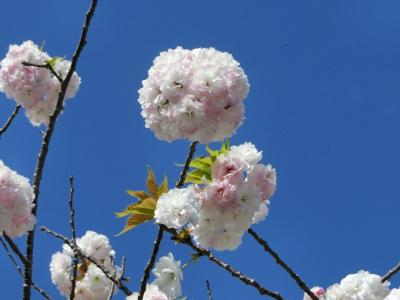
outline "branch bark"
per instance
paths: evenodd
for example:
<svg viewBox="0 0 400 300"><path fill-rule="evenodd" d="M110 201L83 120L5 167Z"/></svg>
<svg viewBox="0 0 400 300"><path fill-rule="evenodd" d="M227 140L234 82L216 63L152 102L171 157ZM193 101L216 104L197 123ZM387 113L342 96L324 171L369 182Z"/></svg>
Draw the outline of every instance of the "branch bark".
<svg viewBox="0 0 400 300"><path fill-rule="evenodd" d="M396 274L399 272L400 272L400 263L397 264L397 265L390 270L382 277L381 282L383 283L389 280Z"/></svg>
<svg viewBox="0 0 400 300"><path fill-rule="evenodd" d="M4 132L5 133L18 113L21 107L20 105L16 105L16 106L13 112L7 120L3 126L3 127L0 128L0 138Z"/></svg>
<svg viewBox="0 0 400 300"><path fill-rule="evenodd" d="M190 237L184 238L185 239L180 238L176 230L168 228L164 225L159 225L164 228L164 230L172 234L172 239L180 243L188 246L194 250L200 256L205 256L211 261L224 269L228 272L234 277L238 279L245 284L253 287L258 290L261 295L266 295L279 300L283 300L283 297L277 292L271 291L264 287L254 279L248 277L220 259L214 256L209 250L205 249L199 247L194 244Z"/></svg>
<svg viewBox="0 0 400 300"><path fill-rule="evenodd" d="M79 42L72 58L70 68L65 78L61 83L61 88L58 97L56 109L50 117L49 125L44 135L38 158L33 180L33 189L34 193L32 214L36 216L38 207L38 202L40 190L40 185L44 167L49 148L50 143L57 119L63 108L63 100L71 78L75 70L81 53L86 43L87 43L86 38L89 27L97 5L98 0L92 0L90 8L86 15ZM24 275L23 296L23 300L30 300L31 296L31 287L34 243L35 228L28 233L26 245L26 261Z"/></svg>
<svg viewBox="0 0 400 300"><path fill-rule="evenodd" d="M69 206L70 216L70 221L69 221L71 229L73 249L74 254L73 261L72 273L71 286L70 296L69 299L72 300L75 298L75 292L77 276L78 258L78 253L76 249L77 248L76 237L75 218L74 220L75 213L73 205L74 185L74 178L71 176L69 180L70 186L70 190L68 202Z"/></svg>
<svg viewBox="0 0 400 300"><path fill-rule="evenodd" d="M150 272L154 265L160 246L163 236L164 230L162 226L159 227L156 240L155 240L151 256L148 262L144 271L140 286L140 290L138 300L143 300L144 295L146 288L147 283L150 276ZM197 142L192 142L190 146L189 152L187 157L179 179L176 184L176 188L181 188L184 184L186 177L186 175L189 169L190 162L192 161L196 148Z"/></svg>
<svg viewBox="0 0 400 300"><path fill-rule="evenodd" d="M298 286L314 300L318 300L319 299L308 287L305 283L300 277L300 276L293 271L279 256L268 244L265 240L260 237L253 229L249 228L248 232L264 249L267 252L273 257L278 265L279 265L294 279Z"/></svg>
<svg viewBox="0 0 400 300"><path fill-rule="evenodd" d="M21 276L22 279L23 277L23 271L17 262L7 246L3 239L0 236L0 242L5 250L7 255L10 259L12 263L15 267L18 272ZM52 299L43 289L38 286L32 281L31 286L32 284L32 287L46 299L48 300L52 300Z"/></svg>

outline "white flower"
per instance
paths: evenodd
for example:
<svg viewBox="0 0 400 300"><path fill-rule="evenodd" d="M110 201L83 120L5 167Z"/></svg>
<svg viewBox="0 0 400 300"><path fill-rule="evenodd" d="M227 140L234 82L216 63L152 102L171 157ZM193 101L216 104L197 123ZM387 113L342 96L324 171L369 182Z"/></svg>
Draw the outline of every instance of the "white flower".
<svg viewBox="0 0 400 300"><path fill-rule="evenodd" d="M400 288L398 289L392 289L390 293L385 299L386 300L400 300Z"/></svg>
<svg viewBox="0 0 400 300"><path fill-rule="evenodd" d="M33 66L28 66L21 64L24 62L41 65L45 64L52 58L31 41L27 41L19 45L10 45L9 50L5 58L0 62L0 91L4 92L8 98L12 98L25 109L26 115L31 123L35 126L43 124L47 125L49 121L49 117L55 110L61 85L58 79L46 68L40 68ZM75 96L81 81L79 76L74 72L70 80L64 99L65 100ZM63 59L55 59L54 70L61 78L65 78L69 69L71 63Z"/></svg>
<svg viewBox="0 0 400 300"><path fill-rule="evenodd" d="M143 86L139 91L139 98L146 127L154 131L158 138L169 141L183 138L204 143L221 140L232 135L242 122L244 113L243 100L247 95L249 87L247 78L237 61L228 53L218 51L212 48L203 48L188 50L178 47L161 53L154 59L153 64L148 73L148 78L142 82Z"/></svg>
<svg viewBox="0 0 400 300"><path fill-rule="evenodd" d="M251 143L249 141L238 146L233 146L231 147L228 155L233 158L235 158L241 161L246 166L248 170L262 159L262 152L257 150L255 146Z"/></svg>
<svg viewBox="0 0 400 300"><path fill-rule="evenodd" d="M28 179L20 175L6 166L1 159L0 161L0 235L2 235L3 231L9 236L13 238L24 234L33 229L36 219L31 212L33 206L32 202L33 198L33 190Z"/></svg>
<svg viewBox="0 0 400 300"><path fill-rule="evenodd" d="M328 288L326 292L325 296L327 300L336 300L340 299L347 300L382 300L388 295L390 291L388 287L389 283L382 283L380 276L361 270L357 273L348 275L343 279L341 280L340 284L336 284Z"/></svg>
<svg viewBox="0 0 400 300"><path fill-rule="evenodd" d="M98 267L86 260L79 262L78 269L78 278L75 291L76 296L75 299L80 300L106 300L112 288L112 283ZM93 258L100 262L111 273L115 272L117 277L120 275L120 269L113 266L112 261L115 253L112 249L106 236L88 230L83 237L77 239L77 244L84 254ZM68 298L70 294L72 270L72 259L74 254L72 250L69 246L63 245L63 252L58 252L53 255L51 260L50 267L51 277L53 282L57 287L62 295Z"/></svg>
<svg viewBox="0 0 400 300"><path fill-rule="evenodd" d="M146 289L144 295L143 300L169 300L167 296L164 293L160 291L157 285L153 284L148 284L146 287ZM139 293L135 292L134 294L133 292L130 296L126 297L126 300L137 300L139 295Z"/></svg>
<svg viewBox="0 0 400 300"><path fill-rule="evenodd" d="M265 201L267 202L261 202L260 205L259 209L255 214L253 218L253 223L255 224L260 223L260 222L265 220L268 215L269 211L269 206L268 208L269 202L270 201Z"/></svg>
<svg viewBox="0 0 400 300"><path fill-rule="evenodd" d="M158 286L158 288L170 298L175 299L182 294L180 281L183 280L183 274L180 261L175 261L172 253L169 253L168 256L164 256L160 258L152 272L156 276L156 280L152 283Z"/></svg>
<svg viewBox="0 0 400 300"><path fill-rule="evenodd" d="M200 207L199 201L196 195L193 190L192 185L187 188L180 189L176 188L168 191L168 192L161 195L157 202L157 206L155 212L155 219L157 223L163 224L169 228L178 229L185 225L189 223L195 224L197 220L198 211Z"/></svg>

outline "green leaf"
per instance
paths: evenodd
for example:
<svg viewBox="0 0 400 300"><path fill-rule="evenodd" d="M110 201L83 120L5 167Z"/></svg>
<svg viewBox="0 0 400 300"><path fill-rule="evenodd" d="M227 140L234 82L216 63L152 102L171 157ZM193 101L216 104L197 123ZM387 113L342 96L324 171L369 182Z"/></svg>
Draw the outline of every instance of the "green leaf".
<svg viewBox="0 0 400 300"><path fill-rule="evenodd" d="M148 175L146 184L149 192L151 193L151 195L157 198L158 198L158 186L156 182L154 174L152 169L149 166L148 171Z"/></svg>
<svg viewBox="0 0 400 300"><path fill-rule="evenodd" d="M127 192L128 194L141 200L144 200L151 197L147 192L143 191L139 191L127 190Z"/></svg>
<svg viewBox="0 0 400 300"><path fill-rule="evenodd" d="M159 198L162 194L169 192L168 191L168 180L166 176L165 176L163 181L161 185L158 188L157 194Z"/></svg>
<svg viewBox="0 0 400 300"><path fill-rule="evenodd" d="M187 175L185 179L185 183L202 184L203 184L203 181L201 177L199 177L195 176L190 173L188 174Z"/></svg>
<svg viewBox="0 0 400 300"><path fill-rule="evenodd" d="M152 217L147 215L140 214L136 214L129 217L129 218L124 228L117 236L121 235L130 230L138 226L139 225L144 223L152 219Z"/></svg>
<svg viewBox="0 0 400 300"><path fill-rule="evenodd" d="M154 213L156 206L156 200L152 198L148 198L146 199L130 205L123 211L115 214L117 218L125 217L126 216L136 214L142 214L150 216L153 218L154 217Z"/></svg>

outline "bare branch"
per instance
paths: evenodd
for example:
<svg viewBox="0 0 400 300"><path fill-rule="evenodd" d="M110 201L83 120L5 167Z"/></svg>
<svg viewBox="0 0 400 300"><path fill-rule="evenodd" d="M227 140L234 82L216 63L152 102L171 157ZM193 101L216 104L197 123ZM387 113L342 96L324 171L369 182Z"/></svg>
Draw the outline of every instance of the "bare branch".
<svg viewBox="0 0 400 300"><path fill-rule="evenodd" d="M399 272L400 272L400 263L397 264L397 265L390 270L389 270L387 274L386 274L382 277L381 282L383 283L387 281L393 277L393 276Z"/></svg>
<svg viewBox="0 0 400 300"><path fill-rule="evenodd" d="M3 127L0 128L0 138L2 134L5 133L18 113L21 107L20 105L16 105L16 106L13 112L7 120L3 126Z"/></svg>
<svg viewBox="0 0 400 300"><path fill-rule="evenodd" d="M33 180L33 191L34 193L32 214L36 216L38 206L38 202L40 190L40 185L44 167L51 139L57 119L63 108L63 102L65 94L72 76L74 72L81 53L86 43L86 38L89 27L97 5L98 0L93 0L89 9L86 15L79 42L72 58L69 70L65 78L61 83L61 88L58 97L56 108L54 112L50 117L49 125L43 139L40 151L38 157L37 163ZM34 247L34 240L35 228L28 233L26 245L26 258L27 262L25 266L23 293L23 300L30 300L31 296L31 291L30 284L32 277L33 251Z"/></svg>
<svg viewBox="0 0 400 300"><path fill-rule="evenodd" d="M72 248L74 252L73 263L72 271L71 288L70 295L69 299L72 300L75 298L75 292L77 276L78 258L79 260L77 249L76 251L77 246L76 239L76 232L74 216L75 214L73 205L74 185L74 179L72 176L69 178L70 186L70 190L68 204L69 202L70 220L69 222L70 224L72 236L72 243L73 247Z"/></svg>
<svg viewBox="0 0 400 300"><path fill-rule="evenodd" d="M49 63L43 64L42 65L40 64L29 63L29 62L24 61L21 63L25 66L35 67L48 69L51 73L52 75L56 77L59 82L62 83L63 80L59 74L57 74L57 73Z"/></svg>
<svg viewBox="0 0 400 300"><path fill-rule="evenodd" d="M26 264L26 260L22 253L19 249L18 247L8 235L4 232L3 231L3 236L13 251L18 257L24 265Z"/></svg>
<svg viewBox="0 0 400 300"><path fill-rule="evenodd" d="M126 262L126 258L127 257L123 256L121 262L120 279L120 280L124 280L124 275ZM112 287L109 294L108 299L109 300L111 300L114 294L115 286L114 282L113 281ZM115 265L114 268L114 276L117 276L115 268Z"/></svg>
<svg viewBox="0 0 400 300"><path fill-rule="evenodd" d="M267 252L274 258L277 264L278 264L294 279L298 286L314 300L318 300L318 298L308 287L305 283L300 277L300 276L293 271L279 256L268 244L265 240L260 237L255 231L250 228L249 227L248 232L264 249Z"/></svg>
<svg viewBox="0 0 400 300"><path fill-rule="evenodd" d="M78 252L79 256L85 259L86 259L92 263L102 271L106 277L110 280L123 292L128 296L132 294L132 293L123 283L121 277L120 279L116 279L110 271L105 268L103 264L99 262L95 259L90 256L86 255L77 245L76 247L76 251ZM65 236L47 228L46 226L41 226L40 230L61 240L66 244L72 249L73 245L73 242Z"/></svg>
<svg viewBox="0 0 400 300"><path fill-rule="evenodd" d="M150 277L150 272L154 265L160 246L163 236L163 232L164 230L162 226L159 227L156 240L155 240L151 256L149 260L143 273L143 276L141 282L139 295L137 300L143 300L144 295L149 277ZM184 184L186 177L186 175L189 169L190 162L192 161L196 148L197 142L192 142L190 146L189 152L187 157L179 179L176 184L176 188L181 188Z"/></svg>
<svg viewBox="0 0 400 300"><path fill-rule="evenodd" d="M172 239L180 243L188 246L197 252L199 256L206 256L209 260L213 262L227 271L234 277L238 278L242 282L247 285L251 286L258 290L261 295L266 295L279 300L283 300L283 297L277 292L271 291L264 287L254 279L248 277L240 272L236 270L230 265L226 263L220 259L214 256L209 250L200 248L194 244L190 237L183 239L179 237L178 232L174 229L169 228L164 225L159 225L164 228L164 230L172 234Z"/></svg>
<svg viewBox="0 0 400 300"><path fill-rule="evenodd" d="M206 280L206 285L208 296L208 300L212 300L212 296L209 280Z"/></svg>
<svg viewBox="0 0 400 300"><path fill-rule="evenodd" d="M23 279L23 271L13 256L3 239L0 236L0 242L5 250L8 256L20 275ZM33 282L32 283L32 287L42 295L45 299L52 300L52 299L43 289L38 286Z"/></svg>

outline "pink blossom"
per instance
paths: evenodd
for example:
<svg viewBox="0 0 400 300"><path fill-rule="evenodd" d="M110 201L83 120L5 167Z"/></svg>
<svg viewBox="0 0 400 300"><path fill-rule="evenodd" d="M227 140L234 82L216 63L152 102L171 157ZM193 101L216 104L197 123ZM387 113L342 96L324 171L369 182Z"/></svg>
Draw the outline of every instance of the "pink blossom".
<svg viewBox="0 0 400 300"><path fill-rule="evenodd" d="M209 184L207 186L205 192L205 204L208 205L214 206L222 212L228 209L234 208L238 206L238 195L236 186L231 184L229 181L225 180L221 181L214 180Z"/></svg>
<svg viewBox="0 0 400 300"><path fill-rule="evenodd" d="M261 200L267 200L271 198L275 191L276 187L276 170L270 165L256 164L248 174L248 180L256 185L260 189L261 193Z"/></svg>

